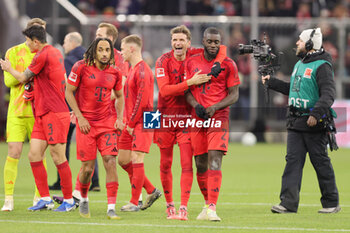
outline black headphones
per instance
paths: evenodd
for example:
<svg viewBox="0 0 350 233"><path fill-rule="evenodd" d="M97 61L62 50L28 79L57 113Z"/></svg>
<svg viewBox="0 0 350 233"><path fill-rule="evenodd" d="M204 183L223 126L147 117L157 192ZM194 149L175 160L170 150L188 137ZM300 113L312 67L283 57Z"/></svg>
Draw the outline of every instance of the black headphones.
<svg viewBox="0 0 350 233"><path fill-rule="evenodd" d="M305 48L307 52L313 49L314 44L312 40L313 37L315 33L316 29L317 28L314 28L310 35L310 38L307 42L306 40L305 47Z"/></svg>

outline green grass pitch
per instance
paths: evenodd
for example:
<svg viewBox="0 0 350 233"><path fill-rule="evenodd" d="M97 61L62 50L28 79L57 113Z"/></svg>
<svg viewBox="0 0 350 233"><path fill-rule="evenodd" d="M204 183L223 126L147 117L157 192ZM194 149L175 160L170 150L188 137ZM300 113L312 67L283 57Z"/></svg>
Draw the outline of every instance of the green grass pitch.
<svg viewBox="0 0 350 233"><path fill-rule="evenodd" d="M216 223L195 220L203 205L203 199L198 188L194 169L194 177L193 186L188 208L189 212L189 221L166 220L165 209L165 200L163 195L150 209L135 213L123 213L118 210L130 199L130 189L129 180L125 172L118 166L119 186L117 201L117 214L121 216L122 220L107 220L106 215L107 205L105 183L105 174L100 157L99 162L101 192L89 192L91 219L81 219L78 210L67 213L56 213L52 211L28 212L27 208L31 206L34 193L34 181L27 157L28 145L26 145L19 166L17 181L15 189L15 210L11 212L0 212L0 232L40 233L71 232L77 233L100 232L140 232L144 233L151 232L173 233L182 232L305 232L350 232L350 190L349 179L350 149L341 149L330 154L336 174L337 183L340 194L340 203L343 211L333 215L321 215L316 212L321 208L319 190L316 175L308 158L305 165L301 193L300 207L297 214L276 215L270 212L270 206L279 203L279 194L281 182L281 177L284 167L286 146L281 144L258 144L252 147L245 147L239 144L230 144L229 151L223 162L223 175L222 186L217 207L217 213L222 218L222 222ZM162 190L159 175L159 149L153 144L150 153L145 159L145 170L148 177L155 186ZM173 169L174 187L174 200L178 209L180 200L180 175L179 150L175 145ZM7 153L7 144L0 143L0 205L3 205L3 168ZM75 144L72 144L70 164L74 183L81 163L75 159ZM51 185L56 179L56 169L49 155L47 155L48 167L48 181ZM51 192L51 194L60 194L60 192ZM144 198L147 193L143 192Z"/></svg>

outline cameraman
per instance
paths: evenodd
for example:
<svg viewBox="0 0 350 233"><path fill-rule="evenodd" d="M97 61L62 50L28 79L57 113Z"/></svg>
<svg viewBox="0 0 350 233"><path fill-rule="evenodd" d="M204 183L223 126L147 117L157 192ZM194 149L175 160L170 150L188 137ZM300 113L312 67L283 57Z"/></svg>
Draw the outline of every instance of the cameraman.
<svg viewBox="0 0 350 233"><path fill-rule="evenodd" d="M330 112L335 96L335 90L334 75L331 56L322 47L322 34L320 28L303 30L297 42L296 54L300 59L294 67L291 77L290 84L267 75L262 77L263 84L267 83L269 88L289 96L289 113L287 119L287 127L288 131L287 146L286 164L282 179L282 186L280 196L281 201L279 205L276 205L271 208L272 213L296 213L298 208L303 168L307 151L309 154L310 160L317 174L320 190L322 195L321 200L323 208L317 212L322 213L336 213L340 211L339 202L339 196L335 180L335 175L327 150L327 134L324 123L329 119L329 123L334 124Z"/></svg>

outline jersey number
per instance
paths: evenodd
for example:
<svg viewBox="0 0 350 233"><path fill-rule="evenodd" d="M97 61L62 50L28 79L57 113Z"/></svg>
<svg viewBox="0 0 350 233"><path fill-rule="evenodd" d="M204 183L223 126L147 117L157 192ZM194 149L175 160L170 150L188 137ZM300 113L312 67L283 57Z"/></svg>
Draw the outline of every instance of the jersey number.
<svg viewBox="0 0 350 233"><path fill-rule="evenodd" d="M117 134L115 133L113 133L112 132L112 137L110 133L106 134L103 136L107 138L106 145L107 146L111 146L112 144L113 143L110 143L111 136L112 138L113 136L115 140L113 144L113 145L114 145L118 144L116 143L117 139Z"/></svg>

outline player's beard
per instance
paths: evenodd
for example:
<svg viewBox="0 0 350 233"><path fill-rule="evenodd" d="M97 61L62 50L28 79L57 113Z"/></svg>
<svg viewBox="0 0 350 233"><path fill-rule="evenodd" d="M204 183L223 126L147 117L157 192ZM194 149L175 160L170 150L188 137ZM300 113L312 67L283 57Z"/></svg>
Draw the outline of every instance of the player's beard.
<svg viewBox="0 0 350 233"><path fill-rule="evenodd" d="M110 64L110 60L112 59L108 59L107 61L103 61L101 58L100 60L98 60L100 64L105 65L106 65Z"/></svg>
<svg viewBox="0 0 350 233"><path fill-rule="evenodd" d="M217 50L215 54L211 53L207 48L208 47L204 47L205 53L208 54L208 58L211 60L215 58L216 58L217 55L219 51L219 49Z"/></svg>

